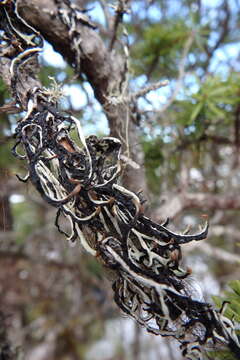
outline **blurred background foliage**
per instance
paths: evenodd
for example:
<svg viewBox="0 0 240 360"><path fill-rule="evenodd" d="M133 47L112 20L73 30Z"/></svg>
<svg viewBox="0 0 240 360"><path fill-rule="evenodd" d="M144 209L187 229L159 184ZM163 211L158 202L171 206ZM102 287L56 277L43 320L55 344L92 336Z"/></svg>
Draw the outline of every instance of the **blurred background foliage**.
<svg viewBox="0 0 240 360"><path fill-rule="evenodd" d="M146 206L158 222L170 215L173 229L183 230L188 225L196 228L201 221L201 215L208 215L211 224L208 243L186 247L185 264L193 267L194 277L200 283L206 300L211 301L211 295L223 292L228 281L239 279L240 265L239 193L240 183L240 53L239 40L240 2L236 0L182 0L178 1L158 0L131 0L130 5L131 13L124 16L124 26L127 31L130 48L130 88L137 89L149 83L169 79L168 86L149 93L138 100L142 144L145 156L144 164L149 188L150 203ZM1 261L0 282L1 295L0 310L9 315L6 320L12 342L20 346L19 354L23 353L26 360L125 360L160 359L176 360L181 359L180 351L175 351L176 343L147 334L131 321L124 318L113 303L110 286L100 265L77 247L72 249L54 227L55 212L44 203L29 183L25 184L18 181L15 174L25 175L24 161L17 160L10 154L14 142L12 136L19 114L6 115L0 114L0 257ZM55 77L62 85L66 95L60 105L63 110L70 111L82 121L86 134L106 135L108 131L107 120L90 87L85 78L77 79L71 69L47 43L42 57L40 78L44 86L51 86L52 80L48 77ZM110 38L104 13L112 14L109 1L84 1L84 6L90 10L89 14L98 25L98 30L107 46ZM240 322L239 282L230 282L231 292L225 292L224 299L230 301L227 312L230 317L234 314L236 322ZM11 101L9 93L0 78L0 105ZM120 25L118 37L117 51L122 52L122 43L127 40ZM230 358L230 354L206 354L206 359ZM214 300L219 307L222 300L215 295ZM195 196L199 201L189 201L189 194Z"/></svg>

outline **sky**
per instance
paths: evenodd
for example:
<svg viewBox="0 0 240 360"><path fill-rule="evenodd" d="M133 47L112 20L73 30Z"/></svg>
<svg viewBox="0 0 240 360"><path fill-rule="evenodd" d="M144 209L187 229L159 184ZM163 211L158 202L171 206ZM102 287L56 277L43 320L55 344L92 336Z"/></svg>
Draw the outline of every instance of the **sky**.
<svg viewBox="0 0 240 360"><path fill-rule="evenodd" d="M86 136L94 131L108 133L108 127L106 117L102 112L99 103L95 100L93 92L89 84L86 81L83 86L91 101L91 106L84 109L83 117L87 123L85 130ZM214 58L210 66L210 71L214 73L221 73L223 76L228 73L230 67L226 64L226 60L234 61L240 52L240 45L229 45L224 46L221 50L217 50ZM163 87L158 90L150 92L147 96L147 101L140 99L139 104L142 109L150 111L152 106L161 109L171 95L172 91L176 85L176 81L171 81L168 86ZM67 85L66 83L63 87L65 95L70 98L74 109L81 110L87 103L87 98L85 93L79 85L73 84ZM60 83L63 79L66 64L61 55L55 52L50 44L45 42L43 53L43 60L51 66L63 68L63 72L58 75L58 80ZM89 13L93 21L97 21L105 25L105 21L102 9L99 1L95 1ZM223 0L202 0L202 6L208 8L209 13L213 18L217 16L216 9L213 8L220 4ZM199 88L195 79L196 74L189 74L186 81L192 92L197 92ZM148 11L153 21L157 21L161 19L161 14L154 2ZM146 83L146 76L141 76L134 79L134 87L139 88ZM171 7L173 15L177 14L182 10L181 1L173 1L174 5ZM132 3L133 12L141 13L141 7L143 3L141 1ZM235 0L229 0L229 5L233 10L236 3ZM130 14L123 18L127 22L131 20ZM181 92L178 92L178 98L182 97ZM151 106L148 101L152 102ZM100 116L101 121L98 120Z"/></svg>

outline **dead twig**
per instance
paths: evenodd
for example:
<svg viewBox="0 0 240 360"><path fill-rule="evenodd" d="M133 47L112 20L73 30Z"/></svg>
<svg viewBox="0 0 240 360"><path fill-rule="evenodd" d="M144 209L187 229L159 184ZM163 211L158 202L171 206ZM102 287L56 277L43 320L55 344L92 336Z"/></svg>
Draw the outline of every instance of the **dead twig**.
<svg viewBox="0 0 240 360"><path fill-rule="evenodd" d="M144 96L148 94L149 92L157 90L162 87L168 86L169 82L168 80L164 80L156 83L150 84L140 89L136 92L131 94L131 98L134 99L136 99Z"/></svg>
<svg viewBox="0 0 240 360"><path fill-rule="evenodd" d="M118 0L118 4L114 6L113 4L112 8L113 7L115 11L115 15L113 27L112 36L109 45L109 50L112 51L117 38L117 31L120 23L122 22L124 13L128 13L129 12L128 5L128 1L130 0Z"/></svg>
<svg viewBox="0 0 240 360"><path fill-rule="evenodd" d="M162 113L166 111L176 98L181 88L182 88L183 82L185 75L185 68L189 51L194 40L195 32L194 34L194 30L190 35L185 44L183 51L182 58L179 65L178 78L173 92L171 96L161 109L158 110L158 113Z"/></svg>

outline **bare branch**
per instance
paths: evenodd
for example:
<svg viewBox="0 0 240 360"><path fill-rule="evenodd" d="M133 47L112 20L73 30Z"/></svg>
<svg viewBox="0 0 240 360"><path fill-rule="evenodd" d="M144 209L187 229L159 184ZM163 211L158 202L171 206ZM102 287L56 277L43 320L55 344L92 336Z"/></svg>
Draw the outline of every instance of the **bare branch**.
<svg viewBox="0 0 240 360"><path fill-rule="evenodd" d="M167 110L167 109L173 102L176 98L179 92L182 87L185 74L185 68L189 51L194 40L195 33L193 31L187 40L184 47L181 62L180 60L178 78L175 87L175 88L171 97L170 98L159 111L159 113L162 113Z"/></svg>
<svg viewBox="0 0 240 360"><path fill-rule="evenodd" d="M113 31L109 46L109 50L112 51L113 48L117 38L117 32L119 24L122 22L124 13L128 13L128 4L129 0L118 0L118 2L117 6L113 6L113 7L115 10L115 15L113 27Z"/></svg>
<svg viewBox="0 0 240 360"><path fill-rule="evenodd" d="M162 219L162 214L167 217L174 218L178 214L184 210L190 208L195 208L203 210L201 211L206 211L218 209L226 210L233 209L240 210L240 196L236 195L235 193L231 194L221 194L197 193L180 192L173 195L166 196L166 202L161 206L156 209L153 214L154 218L158 219Z"/></svg>
<svg viewBox="0 0 240 360"><path fill-rule="evenodd" d="M196 242L192 244L188 247L186 247L185 251L192 251L196 249L210 257L214 258L216 260L223 261L230 264L236 264L240 265L240 257L239 255L230 253L230 252L215 246L210 245L209 242L206 242L200 246L200 244Z"/></svg>
<svg viewBox="0 0 240 360"><path fill-rule="evenodd" d="M164 80L156 83L150 84L140 89L136 92L131 94L131 97L137 99L137 98L145 96L147 94L152 91L158 90L159 88L167 86L169 83L169 81L168 80Z"/></svg>
<svg viewBox="0 0 240 360"><path fill-rule="evenodd" d="M207 62L205 63L209 64L210 59L212 58L213 54L218 48L221 44L226 38L228 34L229 30L230 16L231 15L229 5L227 0L224 0L222 5L221 5L224 11L224 18L218 18L220 19L218 25L217 24L217 29L221 29L221 32L219 37L214 46L211 47L207 45L205 47L206 52L208 56Z"/></svg>
<svg viewBox="0 0 240 360"><path fill-rule="evenodd" d="M106 28L109 29L110 29L110 14L108 8L108 7L105 0L100 0L100 4L104 14L106 23Z"/></svg>
<svg viewBox="0 0 240 360"><path fill-rule="evenodd" d="M9 114L15 114L21 112L21 109L17 106L15 102L11 102L9 103L4 105L0 107L0 114L4 113Z"/></svg>

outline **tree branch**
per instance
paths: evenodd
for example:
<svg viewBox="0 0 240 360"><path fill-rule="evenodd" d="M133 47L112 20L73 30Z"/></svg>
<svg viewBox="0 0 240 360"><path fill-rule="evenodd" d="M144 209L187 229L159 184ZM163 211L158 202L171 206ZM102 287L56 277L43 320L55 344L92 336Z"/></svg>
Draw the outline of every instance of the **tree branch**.
<svg viewBox="0 0 240 360"><path fill-rule="evenodd" d="M114 93L119 95L119 88L124 70L124 62L121 56L113 52L109 52L101 38L91 27L83 24L78 24L77 29L80 36L80 44L81 48L80 55L81 70L86 76L94 91L95 96L102 106L105 113L108 119L111 135L123 139L126 135L126 123L129 116L128 135L128 143L131 144L130 153L130 158L138 164L143 164L143 153L139 141L138 130L136 124L132 121L131 114L130 105L120 101L116 102L108 101ZM37 0L19 0L19 12L24 19L41 33L44 38L53 45L54 49L63 55L63 56L69 64L76 64L76 55L71 46L71 38L67 27L61 20L59 16L57 6L53 0L44 0L40 2ZM133 189L133 185L135 182L135 188L142 189L147 193L147 188L144 168L134 169L130 167L124 178L124 184Z"/></svg>
<svg viewBox="0 0 240 360"><path fill-rule="evenodd" d="M196 249L199 251L216 260L223 261L230 264L236 264L240 265L240 256L238 255L225 250L218 247L213 246L206 242L204 244L200 244L196 242L192 244L188 247L186 247L185 251L192 251Z"/></svg>
<svg viewBox="0 0 240 360"><path fill-rule="evenodd" d="M156 209L153 213L153 217L156 219L162 219L162 213L166 217L173 218L181 212L186 209L191 208L195 208L200 209L203 211L207 211L219 209L224 210L229 210L227 209L236 210L240 210L240 196L236 195L235 193L231 194L218 195L206 193L196 193L180 192L171 196L166 196L166 202L161 206Z"/></svg>
<svg viewBox="0 0 240 360"><path fill-rule="evenodd" d="M173 92L171 96L166 103L167 104L164 104L162 108L157 111L160 113L162 113L168 109L168 108L173 102L176 98L179 92L183 85L183 82L185 74L185 68L188 54L194 40L194 32L192 32L186 42L184 47L182 57L179 66L178 74L178 78Z"/></svg>

